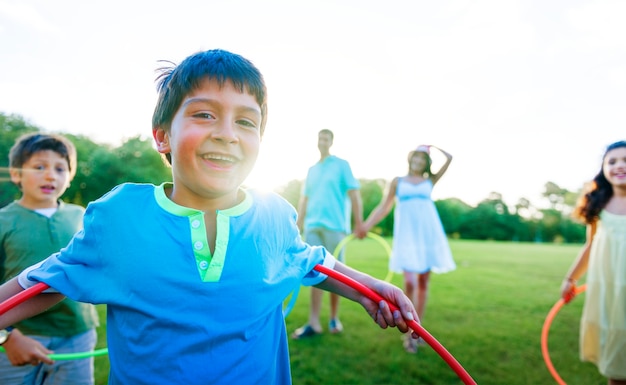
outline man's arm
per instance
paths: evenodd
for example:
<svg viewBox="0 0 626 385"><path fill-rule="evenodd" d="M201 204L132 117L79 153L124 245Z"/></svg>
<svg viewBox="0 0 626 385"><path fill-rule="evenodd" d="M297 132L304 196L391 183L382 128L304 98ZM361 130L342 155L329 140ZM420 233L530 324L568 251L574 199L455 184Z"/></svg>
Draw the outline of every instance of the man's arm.
<svg viewBox="0 0 626 385"><path fill-rule="evenodd" d="M361 195L359 189L348 190L348 194L351 200L351 204L354 223L354 228L353 233L357 235L357 236L363 233L362 226L363 228L363 208Z"/></svg>

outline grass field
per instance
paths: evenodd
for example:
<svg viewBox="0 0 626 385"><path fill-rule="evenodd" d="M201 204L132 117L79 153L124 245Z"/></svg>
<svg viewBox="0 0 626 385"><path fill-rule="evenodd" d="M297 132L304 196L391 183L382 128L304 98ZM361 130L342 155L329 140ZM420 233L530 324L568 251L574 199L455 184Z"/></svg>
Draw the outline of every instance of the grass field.
<svg viewBox="0 0 626 385"><path fill-rule="evenodd" d="M545 365L540 348L541 331L546 315L558 299L560 282L581 246L573 245L529 244L451 240L450 243L458 268L449 274L432 275L430 297L422 325L453 355L479 385L529 385L556 384ZM420 347L417 355L409 355L402 349L400 335L396 329L383 330L376 326L359 305L345 300L341 304L341 318L346 331L338 335L324 334L310 339L290 342L293 381L295 385L322 384L398 384L441 385L462 383L452 370L430 346ZM553 322L549 336L550 356L555 367L567 385L603 385L607 382L590 363L580 363L578 356L578 324L585 294L562 308ZM347 264L380 278L387 277L387 256L383 247L373 239L349 242L346 249ZM302 288L293 309L286 319L288 333L305 323L308 315L309 290ZM107 384L108 357L96 357L97 384ZM326 294L322 310L322 322L328 322L328 298ZM106 346L104 328L102 324L98 347ZM393 283L402 285L400 275L393 275ZM99 308L103 325L105 320L104 309Z"/></svg>

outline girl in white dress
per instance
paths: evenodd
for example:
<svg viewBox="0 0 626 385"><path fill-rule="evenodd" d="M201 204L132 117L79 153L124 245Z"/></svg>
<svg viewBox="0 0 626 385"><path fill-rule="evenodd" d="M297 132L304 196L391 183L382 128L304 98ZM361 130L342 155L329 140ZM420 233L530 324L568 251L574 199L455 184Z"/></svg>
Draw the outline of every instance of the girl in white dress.
<svg viewBox="0 0 626 385"><path fill-rule="evenodd" d="M583 312L580 324L580 360L594 363L601 374L608 379L608 385L626 385L626 141L619 141L608 146L602 161L602 168L585 190L573 213L587 225L587 240L567 274L561 288L562 297L567 302L570 298L578 280L586 273L586 283L587 287Z"/></svg>
<svg viewBox="0 0 626 385"><path fill-rule="evenodd" d="M443 273L451 271L456 268L443 226L431 196L432 188L447 170L453 156L438 147L422 145L408 154L408 175L394 178L389 185L381 201L363 224L363 233L356 235L363 238L369 230L387 216L395 203L392 250L389 267L392 272L403 273L405 294L413 301L419 317L422 322L428 293L430 272ZM432 173L430 152L433 148L439 150L447 159L437 173ZM417 341L410 338L404 338L404 349L410 353L417 353Z"/></svg>

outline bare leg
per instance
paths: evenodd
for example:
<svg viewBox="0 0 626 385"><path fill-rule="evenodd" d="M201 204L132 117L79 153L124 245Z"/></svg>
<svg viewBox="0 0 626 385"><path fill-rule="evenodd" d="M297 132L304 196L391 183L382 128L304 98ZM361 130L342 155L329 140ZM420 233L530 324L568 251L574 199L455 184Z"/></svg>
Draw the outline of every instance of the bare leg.
<svg viewBox="0 0 626 385"><path fill-rule="evenodd" d="M415 303L416 310L421 323L423 322L424 312L425 312L426 304L428 298L429 280L430 276L430 272L426 272L418 275L417 296L417 303Z"/></svg>
<svg viewBox="0 0 626 385"><path fill-rule="evenodd" d="M309 318L308 323L297 329L292 333L292 338L297 339L305 338L313 336L318 334L323 331L322 327L320 323L320 311L323 293L323 290L311 287L311 297Z"/></svg>
<svg viewBox="0 0 626 385"><path fill-rule="evenodd" d="M338 317L339 302L340 296L334 293L330 293L330 319L337 319Z"/></svg>
<svg viewBox="0 0 626 385"><path fill-rule="evenodd" d="M413 303L417 310L417 303L418 299L417 292L418 283L417 276L415 273L404 271L403 275L404 279L404 290L405 294ZM403 335L403 346L406 352L413 354L417 353L417 340L414 340L411 336L411 331Z"/></svg>
<svg viewBox="0 0 626 385"><path fill-rule="evenodd" d="M320 313L322 298L324 291L317 288L311 287L311 299L309 319L308 323L315 331L320 332L323 330L320 321Z"/></svg>
<svg viewBox="0 0 626 385"><path fill-rule="evenodd" d="M339 333L343 331L343 326L341 322L338 317L338 313L340 296L331 292L330 297L331 306L330 315L329 329L330 333Z"/></svg>
<svg viewBox="0 0 626 385"><path fill-rule="evenodd" d="M404 291L407 296L413 303L417 308L417 283L416 274L411 272L404 271L403 275L404 277Z"/></svg>

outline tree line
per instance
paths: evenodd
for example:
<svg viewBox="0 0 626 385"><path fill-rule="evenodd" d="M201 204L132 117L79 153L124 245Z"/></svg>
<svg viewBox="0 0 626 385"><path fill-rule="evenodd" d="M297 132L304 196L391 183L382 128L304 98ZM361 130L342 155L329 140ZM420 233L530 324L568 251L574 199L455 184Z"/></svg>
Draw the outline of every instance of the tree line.
<svg viewBox="0 0 626 385"><path fill-rule="evenodd" d="M547 182L543 194L549 203L549 208L538 208L525 198L520 199L513 208L505 203L501 194L493 192L474 207L456 198L451 198L435 201L446 232L450 238L485 240L537 242L582 243L585 239L585 225L573 220L570 215L579 193L566 190L551 182ZM152 144L152 140L137 136L126 140L118 147L94 142L86 136L60 133L72 140L77 148L78 160L76 176L62 198L65 201L85 206L90 202L100 197L117 185L126 182L159 184L172 179L170 170ZM0 113L0 208L19 197L19 191L10 181L8 170L8 153L16 138L24 133L36 131L47 132L42 128L34 126L18 115ZM387 181L382 179L361 179L361 192L365 217L369 214L381 200ZM303 180L292 180L275 190L296 207L300 196ZM393 229L393 211L372 230L384 236L391 236Z"/></svg>

